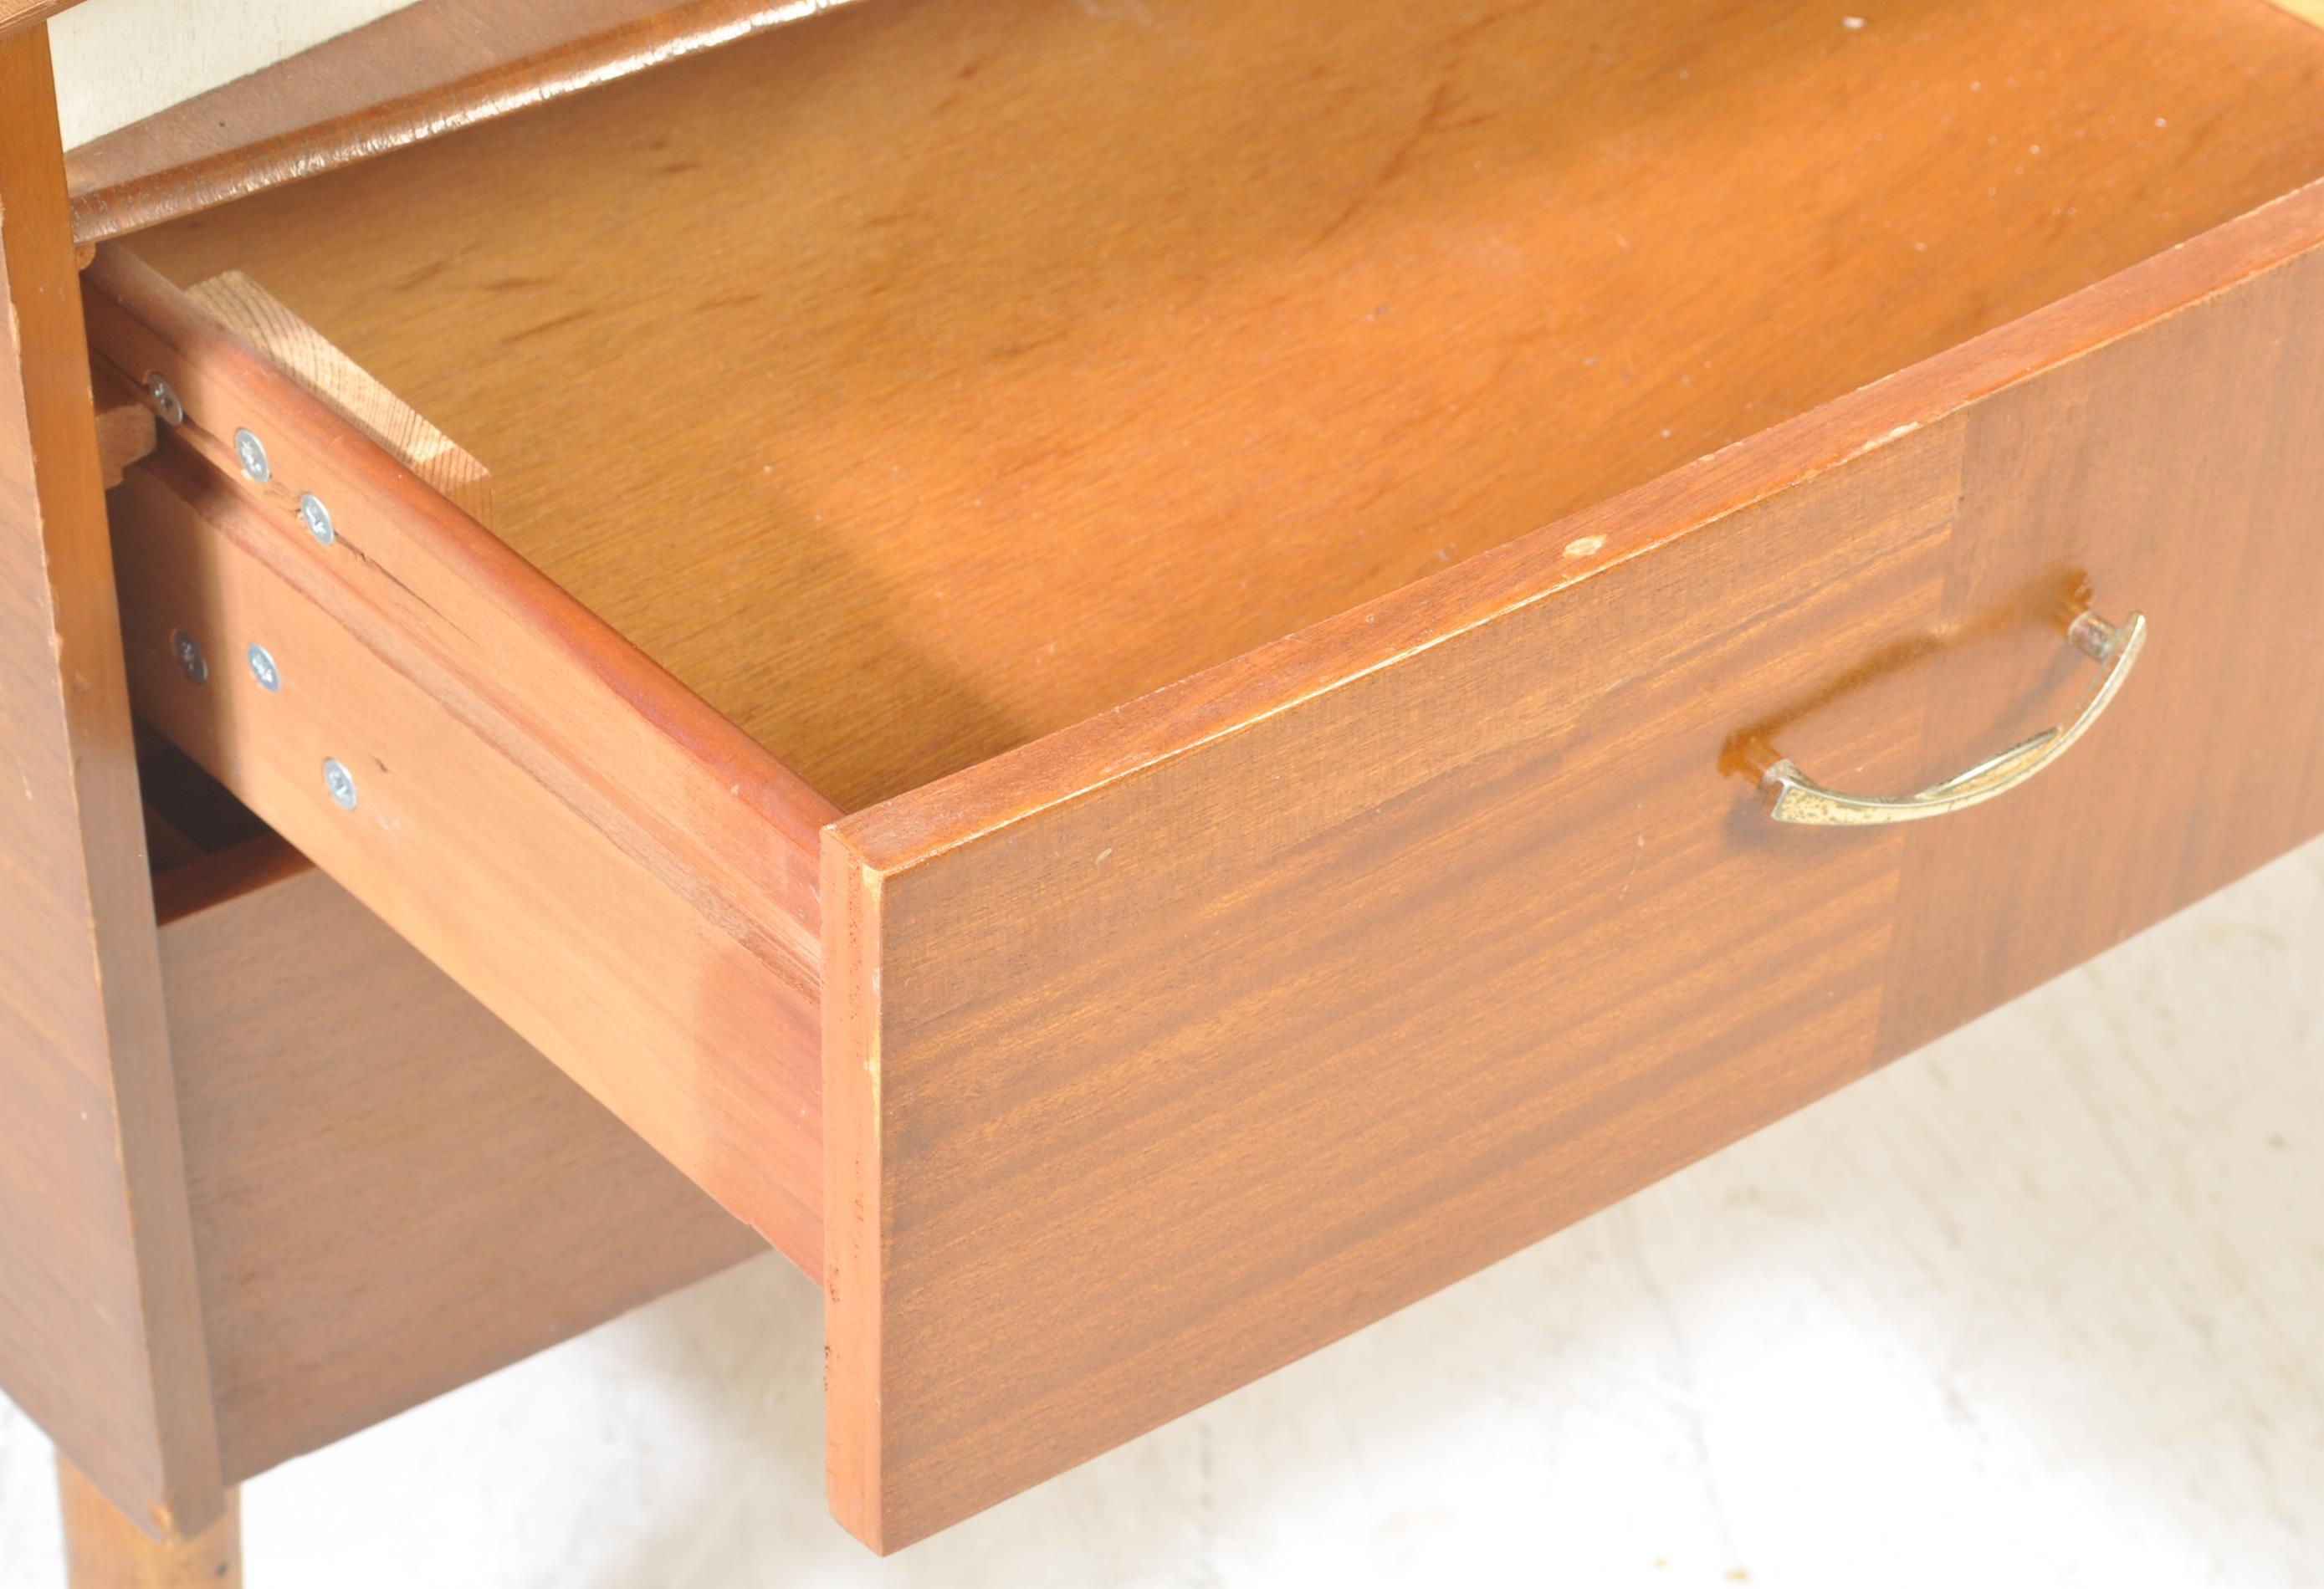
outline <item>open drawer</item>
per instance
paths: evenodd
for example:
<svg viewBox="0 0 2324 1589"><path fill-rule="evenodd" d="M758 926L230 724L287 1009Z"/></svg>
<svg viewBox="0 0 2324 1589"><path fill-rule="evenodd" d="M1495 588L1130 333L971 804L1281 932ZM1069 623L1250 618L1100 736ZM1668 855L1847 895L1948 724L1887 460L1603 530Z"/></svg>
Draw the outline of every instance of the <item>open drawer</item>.
<svg viewBox="0 0 2324 1589"><path fill-rule="evenodd" d="M106 250L86 280L94 352L183 418L113 495L131 674L142 712L410 942L826 1287L831 1499L839 1519L879 1548L904 1545L1466 1274L1995 1006L2324 827L2324 35L2261 0L1903 4L1865 19L1794 1L1536 5L868 3L553 106L177 222ZM183 293L240 270L492 468L493 533ZM1927 822L1818 828L1773 820L1786 768L1876 794L1930 786L2076 712L2103 683L2102 716L1951 793L2005 795Z"/></svg>

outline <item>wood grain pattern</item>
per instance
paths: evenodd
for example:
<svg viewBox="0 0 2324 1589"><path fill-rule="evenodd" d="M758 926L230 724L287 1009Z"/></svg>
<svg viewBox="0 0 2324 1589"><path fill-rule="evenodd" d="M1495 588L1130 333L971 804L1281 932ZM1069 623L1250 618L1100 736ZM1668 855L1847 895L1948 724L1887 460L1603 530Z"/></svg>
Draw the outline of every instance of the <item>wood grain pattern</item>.
<svg viewBox="0 0 2324 1589"><path fill-rule="evenodd" d="M86 352L66 213L45 31L34 27L0 38L0 1385L141 1528L161 1533L201 1529L221 1505L156 945Z"/></svg>
<svg viewBox="0 0 2324 1589"><path fill-rule="evenodd" d="M272 527L171 436L158 456L135 467L114 498L133 694L146 717L658 1148L805 1267L818 1250L819 1117L813 985L788 979L701 910L696 898L667 885L318 604L268 560ZM189 682L169 650L180 629L227 659L207 685ZM281 670L280 693L260 691L238 661L244 636L263 641ZM323 783L324 758L337 758L354 772L358 808L340 810Z"/></svg>
<svg viewBox="0 0 2324 1589"><path fill-rule="evenodd" d="M1914 911L1900 922L1879 1046L1883 1056L1908 1051L2037 985L2324 830L2324 657L2313 615L2324 611L2324 254L2312 250L2270 274L2139 335L2135 341L2001 393L1980 406L1970 434L1947 596L1949 623L2071 576L2085 579L2109 607L2145 609L2153 633L2137 676L2108 712L2104 757L2070 756L2010 802L1923 826L1911 834L1904 879ZM2089 676L2024 624L1998 641L1946 651L1926 671L1928 766L1960 766L2064 715Z"/></svg>
<svg viewBox="0 0 2324 1589"><path fill-rule="evenodd" d="M841 822L826 837L826 1229L832 1500L841 1520L883 1550L904 1544L1408 1302L1775 1118L2324 828L2324 654L2310 644L2324 500L2324 188L2313 188L2028 320L1446 574L1028 749ZM2052 720L2089 665L2061 659L2059 599L2087 582L2102 609L2150 611L2153 666L2045 786L1917 830L1813 831L1770 824L1729 744L1749 724L1781 721L1782 751L1836 782L1909 788L2007 743L2014 716Z"/></svg>
<svg viewBox="0 0 2324 1589"><path fill-rule="evenodd" d="M1154 0L1132 12L1029 0L884 0L818 18L606 89L140 234L137 253L180 282L241 268L493 465L509 544L849 811L1085 719L1515 537L2029 311L2324 173L2324 39L2251 0L1899 4L1855 31L1808 0L1303 5Z"/></svg>
<svg viewBox="0 0 2324 1589"><path fill-rule="evenodd" d="M489 473L483 464L243 273L231 271L188 289L187 297L221 326L252 345L272 364L342 416L419 477L420 482L489 528L493 522Z"/></svg>
<svg viewBox="0 0 2324 1589"><path fill-rule="evenodd" d="M77 236L92 241L124 234L626 77L821 11L841 0L565 0L552 6L516 0L418 0L417 4L75 149L68 159Z"/></svg>
<svg viewBox="0 0 2324 1589"><path fill-rule="evenodd" d="M240 1589L243 1584L237 1493L227 1491L220 1515L198 1533L183 1540L152 1541L61 1456L57 1465L69 1589Z"/></svg>
<svg viewBox="0 0 2324 1589"><path fill-rule="evenodd" d="M763 1245L336 884L272 836L161 877L161 944L224 1473L240 1482L761 1251Z"/></svg>
<svg viewBox="0 0 2324 1589"><path fill-rule="evenodd" d="M126 256L113 251L85 273L93 350L119 370L163 372L189 416L115 495L115 530L138 547L122 557L132 679L143 714L715 1197L812 1272L819 1239L818 964L813 848L830 805L308 392ZM171 632L181 627L233 659L261 633L290 682L262 703L239 662L227 662L223 689L190 686L168 656ZM272 478L261 489L243 479L224 437L244 424L265 438ZM319 547L295 516L300 493L311 489L330 504L338 539ZM320 774L327 756L355 770L362 804L353 821L330 800Z"/></svg>

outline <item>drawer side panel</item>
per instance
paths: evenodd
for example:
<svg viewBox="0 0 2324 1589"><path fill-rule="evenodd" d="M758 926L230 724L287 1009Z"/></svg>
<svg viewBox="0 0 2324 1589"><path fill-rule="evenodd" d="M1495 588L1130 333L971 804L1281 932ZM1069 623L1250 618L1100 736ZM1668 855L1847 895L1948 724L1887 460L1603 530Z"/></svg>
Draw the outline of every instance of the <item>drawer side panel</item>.
<svg viewBox="0 0 2324 1589"><path fill-rule="evenodd" d="M760 958L503 753L487 725L465 721L423 684L389 666L331 611L307 598L265 556L270 527L172 436L156 456L133 468L111 500L131 693L149 721L629 1125L811 1273L815 1265L819 1159L814 1076L798 1062L816 1051L816 1007ZM205 677L190 679L171 648L178 635L192 638L208 660ZM264 647L279 684L262 688L244 658L251 643ZM342 807L325 772L329 762L343 767L350 805ZM704 1075L705 1055L732 1059L729 1073Z"/></svg>
<svg viewBox="0 0 2324 1589"><path fill-rule="evenodd" d="M139 712L717 1200L811 1273L819 1269L820 1122L817 830L837 813L818 794L512 552L351 420L123 250L108 243L82 280L92 352L140 390L158 376L183 409L154 456L131 468L111 501L131 692ZM302 516L308 496L325 504L331 533L318 536ZM183 634L206 657L195 679L174 652ZM275 688L256 682L250 646L264 647ZM237 436L263 447L263 467L245 468Z"/></svg>

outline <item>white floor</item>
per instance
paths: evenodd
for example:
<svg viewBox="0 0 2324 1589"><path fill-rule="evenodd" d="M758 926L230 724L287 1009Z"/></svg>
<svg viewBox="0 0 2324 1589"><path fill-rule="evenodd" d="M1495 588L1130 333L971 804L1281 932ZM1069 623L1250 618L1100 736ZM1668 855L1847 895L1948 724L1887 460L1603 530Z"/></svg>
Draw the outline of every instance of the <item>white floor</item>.
<svg viewBox="0 0 2324 1589"><path fill-rule="evenodd" d="M2319 842L2035 995L1746 1144L1380 1326L886 1563L871 1558L828 1521L821 1498L818 1295L780 1260L759 1260L246 1487L250 1589L727 1589L773 1584L1010 1585L1508 1583L1588 1585L2304 1585L2324 1584L2324 850ZM0 1587L61 1584L48 1446L0 1401Z"/></svg>

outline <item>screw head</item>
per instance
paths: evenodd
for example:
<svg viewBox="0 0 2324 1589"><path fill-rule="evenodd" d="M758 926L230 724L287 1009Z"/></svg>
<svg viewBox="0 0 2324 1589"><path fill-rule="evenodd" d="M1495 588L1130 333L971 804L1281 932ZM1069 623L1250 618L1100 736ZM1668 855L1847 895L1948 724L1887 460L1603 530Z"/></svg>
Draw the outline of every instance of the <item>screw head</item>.
<svg viewBox="0 0 2324 1589"><path fill-rule="evenodd" d="M181 403L168 381L159 372L148 374L145 383L145 390L160 417L167 423L175 426L183 423L184 412Z"/></svg>
<svg viewBox="0 0 2324 1589"><path fill-rule="evenodd" d="M330 547L336 539L335 527L327 506L312 492L303 493L300 502L300 515L313 539L320 546Z"/></svg>
<svg viewBox="0 0 2324 1589"><path fill-rule="evenodd" d="M281 683L279 669L270 652L262 645L253 642L247 648L246 657L251 673L255 680L263 688L271 693L278 692Z"/></svg>
<svg viewBox="0 0 2324 1589"><path fill-rule="evenodd" d="M185 676L191 682L198 684L205 683L208 675L207 661L198 643L185 630L173 631L171 639L171 648Z"/></svg>
<svg viewBox="0 0 2324 1589"><path fill-rule="evenodd" d="M344 809L352 812L357 808L358 795L353 776L346 767L335 758L328 758L323 764L324 781L327 788L336 802Z"/></svg>
<svg viewBox="0 0 2324 1589"><path fill-rule="evenodd" d="M237 428L234 437L235 450L244 473L254 482L264 484L271 477L271 467L265 449L257 436L247 428Z"/></svg>

